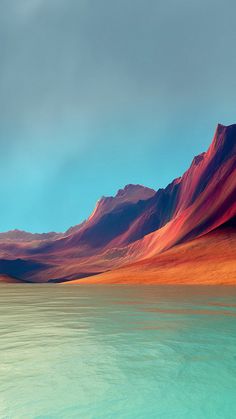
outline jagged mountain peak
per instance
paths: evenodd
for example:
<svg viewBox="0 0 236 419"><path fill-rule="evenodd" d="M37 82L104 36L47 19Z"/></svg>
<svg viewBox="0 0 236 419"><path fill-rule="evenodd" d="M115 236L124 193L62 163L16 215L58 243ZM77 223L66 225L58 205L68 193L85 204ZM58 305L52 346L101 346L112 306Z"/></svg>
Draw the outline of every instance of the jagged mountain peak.
<svg viewBox="0 0 236 419"><path fill-rule="evenodd" d="M89 221L94 220L108 212L112 211L116 208L126 203L136 203L140 201L148 199L154 196L156 192L155 190L138 184L127 184L123 189L119 189L115 196L102 196L98 201L93 212L89 218Z"/></svg>

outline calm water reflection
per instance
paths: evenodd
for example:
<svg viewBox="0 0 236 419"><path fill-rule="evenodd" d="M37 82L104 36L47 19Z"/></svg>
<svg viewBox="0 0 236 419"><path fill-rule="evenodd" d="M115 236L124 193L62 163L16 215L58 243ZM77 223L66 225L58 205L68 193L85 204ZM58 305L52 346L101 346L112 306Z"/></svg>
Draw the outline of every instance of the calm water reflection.
<svg viewBox="0 0 236 419"><path fill-rule="evenodd" d="M70 286L48 285L0 285L0 418L159 418L202 419L215 418L234 419L236 415L236 287L186 287Z"/></svg>

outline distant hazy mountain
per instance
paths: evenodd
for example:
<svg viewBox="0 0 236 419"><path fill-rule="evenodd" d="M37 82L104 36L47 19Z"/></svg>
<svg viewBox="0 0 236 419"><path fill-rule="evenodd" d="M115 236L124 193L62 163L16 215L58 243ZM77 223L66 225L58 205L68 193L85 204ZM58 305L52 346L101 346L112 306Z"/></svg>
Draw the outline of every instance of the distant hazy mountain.
<svg viewBox="0 0 236 419"><path fill-rule="evenodd" d="M0 233L0 241L10 240L13 241L25 241L44 240L48 240L53 239L57 237L60 237L61 235L62 234L53 232L45 233L33 233L27 232L20 230L14 229L16 230L7 231L9 232Z"/></svg>

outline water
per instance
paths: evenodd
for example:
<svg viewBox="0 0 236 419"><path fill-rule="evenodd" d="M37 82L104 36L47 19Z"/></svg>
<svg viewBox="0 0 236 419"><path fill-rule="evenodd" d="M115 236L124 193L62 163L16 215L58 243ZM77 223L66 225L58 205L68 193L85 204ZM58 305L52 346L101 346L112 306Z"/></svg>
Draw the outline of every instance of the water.
<svg viewBox="0 0 236 419"><path fill-rule="evenodd" d="M236 419L236 287L185 287L71 286L49 285L1 285L0 290L0 418L117 418L204 419L212 418Z"/></svg>

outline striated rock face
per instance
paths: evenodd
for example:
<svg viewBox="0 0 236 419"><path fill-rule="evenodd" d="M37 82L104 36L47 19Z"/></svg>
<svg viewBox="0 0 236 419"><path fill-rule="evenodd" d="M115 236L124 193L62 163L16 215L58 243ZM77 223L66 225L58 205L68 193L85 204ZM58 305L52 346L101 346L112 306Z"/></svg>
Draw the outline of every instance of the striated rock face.
<svg viewBox="0 0 236 419"><path fill-rule="evenodd" d="M37 281L60 280L79 278L95 274L147 258L151 260L161 253L205 235L214 230L236 216L236 125L226 126L218 125L212 143L207 151L194 158L189 168L180 178L176 179L165 188L157 191L138 185L128 185L117 193L115 197L103 197L99 200L95 209L91 216L82 224L71 228L66 233L31 242L26 240L12 242L0 240L0 258L6 259L20 258L24 261L28 261L27 280ZM5 271L0 273L12 275L4 261ZM24 280L24 271L19 278ZM32 269L31 261L35 264ZM13 275L17 277L15 270Z"/></svg>
<svg viewBox="0 0 236 419"><path fill-rule="evenodd" d="M227 210L234 207L235 203L235 197L236 143L236 125L225 127L218 125L212 144L206 153L203 153L193 159L191 166L181 178L177 179L169 185L166 189L158 191L152 201L141 216L136 225L130 232L126 239L130 242L162 227L168 222L178 217L188 208L195 205L202 212L197 214L201 220L201 227L199 224L198 231L200 234L206 228L217 225L218 216L220 224L223 215ZM187 222L189 215L185 212L185 221ZM216 207L213 215L211 206ZM201 194L203 201L200 206L200 198ZM190 221L191 227L196 226L194 219L192 226Z"/></svg>
<svg viewBox="0 0 236 419"><path fill-rule="evenodd" d="M225 127L220 124L217 128L213 141L207 152L194 159L188 171L179 179L167 188L171 202L171 206L172 216L168 209L169 223L164 223L162 227L147 235L137 242L130 246L129 251L130 255L135 255L135 258L142 257L150 257L170 248L177 244L185 242L207 233L224 223L236 215L236 125Z"/></svg>
<svg viewBox="0 0 236 419"><path fill-rule="evenodd" d="M212 143L207 152L200 155L194 158L191 166L181 179L180 184L180 189L178 203L176 210L176 213L186 208L193 203L211 182L212 179L218 171L218 174L224 165L225 166L229 160L233 159L235 164L236 146L236 125L232 125L228 127L222 125L218 125ZM232 168L233 171L236 167Z"/></svg>

